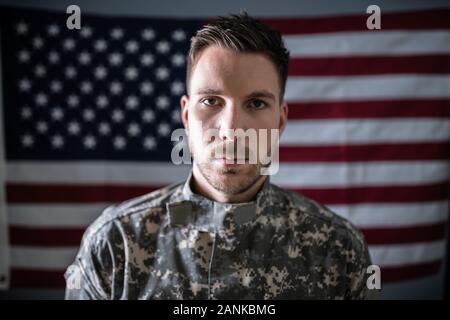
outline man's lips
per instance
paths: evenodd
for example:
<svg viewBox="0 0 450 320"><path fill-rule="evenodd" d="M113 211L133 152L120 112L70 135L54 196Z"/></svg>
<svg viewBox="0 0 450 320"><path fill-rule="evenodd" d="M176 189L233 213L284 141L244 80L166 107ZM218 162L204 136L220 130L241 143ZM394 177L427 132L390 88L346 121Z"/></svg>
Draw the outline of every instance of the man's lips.
<svg viewBox="0 0 450 320"><path fill-rule="evenodd" d="M228 158L224 157L222 158L213 158L213 161L218 162L224 165L234 166L239 165L244 165L249 160L246 158ZM243 162L245 163L238 163L238 161Z"/></svg>

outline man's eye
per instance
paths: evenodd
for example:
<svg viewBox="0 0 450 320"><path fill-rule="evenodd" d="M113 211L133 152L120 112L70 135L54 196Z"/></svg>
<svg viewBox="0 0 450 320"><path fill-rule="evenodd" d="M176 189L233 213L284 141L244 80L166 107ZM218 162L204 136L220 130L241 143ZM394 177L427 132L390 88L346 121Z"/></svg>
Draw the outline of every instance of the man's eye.
<svg viewBox="0 0 450 320"><path fill-rule="evenodd" d="M213 98L205 98L207 99L203 99L201 102L207 106L215 106L219 103L218 100L219 99Z"/></svg>
<svg viewBox="0 0 450 320"><path fill-rule="evenodd" d="M258 109L262 109L268 105L262 100L252 100L249 105L250 105L251 108Z"/></svg>

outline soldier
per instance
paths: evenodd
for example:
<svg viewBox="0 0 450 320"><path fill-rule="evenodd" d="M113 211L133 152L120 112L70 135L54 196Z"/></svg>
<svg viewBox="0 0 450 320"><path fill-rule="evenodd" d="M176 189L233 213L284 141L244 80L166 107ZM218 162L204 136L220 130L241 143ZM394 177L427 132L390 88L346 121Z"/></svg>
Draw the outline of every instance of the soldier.
<svg viewBox="0 0 450 320"><path fill-rule="evenodd" d="M237 154L225 152L221 157L215 156L236 138L232 135L234 129L275 129L282 133L287 123L288 106L283 99L288 70L289 54L279 33L245 14L222 17L203 28L192 38L187 67L187 94L181 98L182 117L193 159L192 171L186 181L107 208L85 233L77 257L65 274L67 284L66 299L357 299L368 298L371 292L366 285L366 269L371 263L366 244L360 232L345 219L336 215L324 206L299 194L282 189L270 183L270 177L261 173L262 163L249 163L250 146L245 149L244 163L237 163ZM218 139L202 139L203 129L218 129Z"/></svg>

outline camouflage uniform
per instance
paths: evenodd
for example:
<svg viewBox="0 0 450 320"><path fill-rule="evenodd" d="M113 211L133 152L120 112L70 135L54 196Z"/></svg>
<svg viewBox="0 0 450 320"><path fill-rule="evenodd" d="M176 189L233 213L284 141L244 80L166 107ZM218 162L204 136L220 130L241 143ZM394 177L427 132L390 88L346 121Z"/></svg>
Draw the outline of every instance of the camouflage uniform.
<svg viewBox="0 0 450 320"><path fill-rule="evenodd" d="M102 214L85 232L77 257L65 274L66 282L73 284L66 289L66 299L357 299L369 297L372 292L366 288L366 268L370 263L367 247L362 236L349 222L333 213L327 208L305 197L282 189L270 183L268 177L253 202L233 204L215 202L192 192L190 186L191 175L185 183L168 187L108 208Z"/></svg>

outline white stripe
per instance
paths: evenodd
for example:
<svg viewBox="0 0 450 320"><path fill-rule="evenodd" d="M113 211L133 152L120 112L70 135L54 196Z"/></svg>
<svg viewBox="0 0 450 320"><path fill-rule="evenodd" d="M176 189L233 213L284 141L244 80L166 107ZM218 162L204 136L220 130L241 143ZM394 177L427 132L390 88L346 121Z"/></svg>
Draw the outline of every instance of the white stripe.
<svg viewBox="0 0 450 320"><path fill-rule="evenodd" d="M32 182L39 183L61 183L74 185L79 184L89 183L93 184L113 182L124 185L128 184L149 186L156 185L165 185L180 181L180 182L186 179L191 169L191 165L176 165L169 163L141 162L97 162L93 161L75 162L48 162L36 163L32 161L20 161L16 162L12 161L7 164L7 181L19 183L21 182L26 183Z"/></svg>
<svg viewBox="0 0 450 320"><path fill-rule="evenodd" d="M39 247L13 246L11 248L11 266L17 268L44 269L65 270L73 261L79 248L71 247L66 247L62 248L56 247L43 248Z"/></svg>
<svg viewBox="0 0 450 320"><path fill-rule="evenodd" d="M445 161L375 161L371 162L333 163L281 163L279 172L271 178L273 182L285 187L316 187L321 188L325 187L382 185L437 183L448 181L449 171L449 163ZM55 183L86 184L109 183L137 185L154 185L155 183L152 176L147 174L151 169L152 164L141 165L137 167L131 164L109 162L108 167L116 172L113 176L105 177L103 171L94 169L98 166L94 163L90 164L86 163L80 164L75 162L69 163L34 164L30 163L12 163L8 165L8 182L38 183L48 184ZM184 180L189 171L185 171L185 175L173 176L175 165L167 164L159 167L159 176L166 176L166 184ZM82 174L87 171L92 174Z"/></svg>
<svg viewBox="0 0 450 320"><path fill-rule="evenodd" d="M390 267L429 262L445 258L446 240L440 240L434 242L413 244L395 245L370 246L369 249L373 264L376 264L381 266Z"/></svg>
<svg viewBox="0 0 450 320"><path fill-rule="evenodd" d="M448 201L434 201L436 202L412 203L387 203L367 204L345 205L332 205L328 206L332 211L349 220L358 227L401 227L442 222L448 220L449 205ZM21 205L9 205L8 208L10 225L17 226L38 227L36 228L53 227L59 228L70 227L80 227L85 228L94 221L109 204L101 204L45 205L41 204Z"/></svg>
<svg viewBox="0 0 450 320"><path fill-rule="evenodd" d="M354 56L399 55L430 54L441 54L450 53L450 32L446 30L438 30L434 31L388 31L344 32L325 34L301 35L287 35L283 36L285 44L290 52L292 57L349 56Z"/></svg>
<svg viewBox="0 0 450 320"><path fill-rule="evenodd" d="M285 187L315 187L320 188L324 187L386 185L436 183L448 181L449 171L449 163L445 161L375 161L371 162L333 163L281 163L279 172L271 178L273 182ZM109 183L137 185L154 185L155 183L152 176L147 174L151 169L151 164L142 165L136 168L133 164L109 163L108 167L116 172L113 176L105 177L102 170L95 171L96 164L66 163L37 164L13 163L8 165L8 182L38 183L48 184L55 183L86 184ZM173 176L175 165L167 164L159 167L159 176L166 175L166 184L184 180L189 171L185 171L185 175ZM92 174L81 174L86 171Z"/></svg>
<svg viewBox="0 0 450 320"><path fill-rule="evenodd" d="M20 205L9 205L8 209L10 225L17 226L50 227L81 227L85 228L95 220L108 205L109 204L74 204L62 205L42 204Z"/></svg>
<svg viewBox="0 0 450 320"><path fill-rule="evenodd" d="M374 76L338 76L334 77L322 76L311 76L305 77L295 76L289 77L286 86L285 100L289 102L314 101L328 101L369 100L420 98L450 98L450 76L446 75L441 76L431 75L376 75Z"/></svg>
<svg viewBox="0 0 450 320"><path fill-rule="evenodd" d="M370 246L369 248L373 263L382 266L398 266L432 261L442 259L445 255L446 240L443 240L434 242L414 244L381 246ZM65 269L74 261L78 248L71 247L63 248L52 247L48 248L36 247L12 246L11 253L11 267L22 268L51 269Z"/></svg>
<svg viewBox="0 0 450 320"><path fill-rule="evenodd" d="M308 188L345 187L356 186L376 186L415 185L444 182L449 180L450 164L446 161L388 161L383 161L377 162L330 163L306 163L296 164L282 163L277 174L271 177L272 181L282 187L289 188L301 187Z"/></svg>
<svg viewBox="0 0 450 320"><path fill-rule="evenodd" d="M332 205L328 206L331 210L350 221L359 228L367 228L384 227L389 228L413 226L425 224L430 224L444 222L448 219L449 205L449 201L433 201L435 202L413 203L386 203L368 204L346 205Z"/></svg>
<svg viewBox="0 0 450 320"><path fill-rule="evenodd" d="M365 144L405 142L417 143L422 142L442 142L450 140L450 119L430 119L416 118L414 119L379 119L361 120L357 119L349 120L293 120L289 121L283 134L280 140L280 145L292 146L309 145L360 144Z"/></svg>

